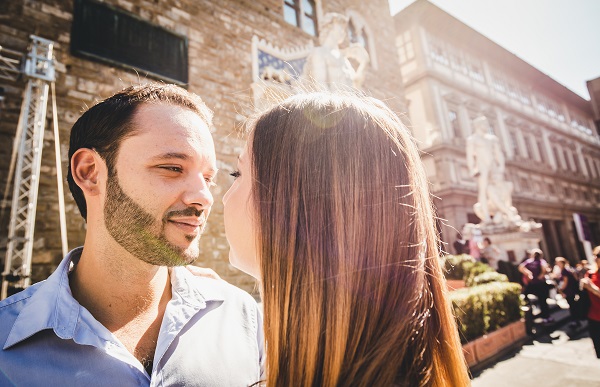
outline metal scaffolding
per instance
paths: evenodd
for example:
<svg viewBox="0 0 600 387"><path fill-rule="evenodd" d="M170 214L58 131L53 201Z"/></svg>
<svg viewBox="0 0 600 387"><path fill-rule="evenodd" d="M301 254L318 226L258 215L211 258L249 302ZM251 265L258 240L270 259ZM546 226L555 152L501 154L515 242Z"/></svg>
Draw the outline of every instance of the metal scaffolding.
<svg viewBox="0 0 600 387"><path fill-rule="evenodd" d="M16 162L7 249L3 278L1 299L7 298L9 282L13 288L25 288L30 284L31 266L34 237L34 230L42 154L49 86L55 79L53 56L53 42L36 36L31 36L32 43L23 68L23 73L28 79L15 140ZM0 59L0 74L12 76L16 79L20 73L19 65L9 58Z"/></svg>

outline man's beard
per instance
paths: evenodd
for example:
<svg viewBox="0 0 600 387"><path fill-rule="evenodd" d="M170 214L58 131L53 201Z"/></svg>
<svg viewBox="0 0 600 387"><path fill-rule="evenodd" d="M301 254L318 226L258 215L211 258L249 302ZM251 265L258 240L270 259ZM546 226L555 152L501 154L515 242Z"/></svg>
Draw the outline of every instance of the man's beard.
<svg viewBox="0 0 600 387"><path fill-rule="evenodd" d="M112 238L128 252L143 261L153 265L168 267L186 265L196 260L199 255L199 250L193 248L189 250L176 246L167 240L165 234L165 226L168 219L174 216L199 216L203 212L193 207L189 207L183 210L167 212L160 223L123 191L118 181L116 174L109 174L107 182L107 193L104 208L105 225ZM197 237L186 235L185 239L191 242Z"/></svg>

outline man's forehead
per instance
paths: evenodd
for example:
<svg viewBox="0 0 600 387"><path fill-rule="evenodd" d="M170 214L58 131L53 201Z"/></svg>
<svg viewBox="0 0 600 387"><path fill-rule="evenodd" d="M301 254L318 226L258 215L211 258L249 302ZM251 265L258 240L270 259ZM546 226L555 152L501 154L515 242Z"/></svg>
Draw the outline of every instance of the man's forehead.
<svg viewBox="0 0 600 387"><path fill-rule="evenodd" d="M155 122L157 119L159 122L166 121L192 121L202 123L202 127L208 129L208 123L199 112L193 110L189 107L167 102L147 102L139 105L135 110L132 116L132 124L141 121L148 121Z"/></svg>
<svg viewBox="0 0 600 387"><path fill-rule="evenodd" d="M187 160L199 157L211 160L215 158L214 142L207 124L197 113L184 107L164 103L156 104L142 104L136 111L132 121L133 129L130 136L123 142L127 142L145 156L151 158L159 157L164 158Z"/></svg>
<svg viewBox="0 0 600 387"><path fill-rule="evenodd" d="M165 103L155 104L142 104L136 111L131 121L133 136L138 135L149 134L161 136L168 136L172 135L182 137L192 137L202 141L211 143L213 142L211 133L207 123L199 114L185 107Z"/></svg>

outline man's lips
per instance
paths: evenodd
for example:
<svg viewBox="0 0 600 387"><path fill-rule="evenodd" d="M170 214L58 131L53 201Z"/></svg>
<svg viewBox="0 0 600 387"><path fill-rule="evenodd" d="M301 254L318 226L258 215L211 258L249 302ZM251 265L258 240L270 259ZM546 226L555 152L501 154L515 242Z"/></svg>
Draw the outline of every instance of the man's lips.
<svg viewBox="0 0 600 387"><path fill-rule="evenodd" d="M168 222L172 224L181 229L187 233L191 234L192 233L197 233L201 227L204 223L203 219L193 218L176 218L174 219L169 219Z"/></svg>

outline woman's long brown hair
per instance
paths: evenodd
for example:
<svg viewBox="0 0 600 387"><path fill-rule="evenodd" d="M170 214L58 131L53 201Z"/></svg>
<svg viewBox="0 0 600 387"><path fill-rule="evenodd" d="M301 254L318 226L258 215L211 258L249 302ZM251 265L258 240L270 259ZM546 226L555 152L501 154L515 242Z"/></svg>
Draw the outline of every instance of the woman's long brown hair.
<svg viewBox="0 0 600 387"><path fill-rule="evenodd" d="M370 98L319 93L295 96L260 116L254 124L250 150L254 177L253 201L257 215L258 239L262 275L261 290L264 304L268 386L466 386L469 381L455 321L452 314L439 261L438 241L428 184L416 146L400 119L381 102Z"/></svg>

